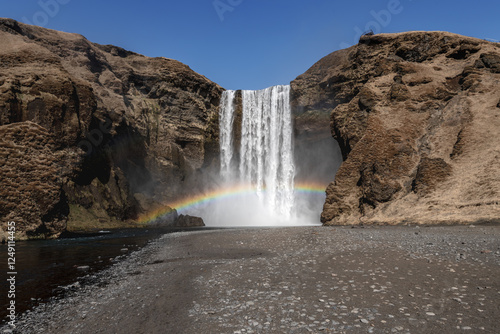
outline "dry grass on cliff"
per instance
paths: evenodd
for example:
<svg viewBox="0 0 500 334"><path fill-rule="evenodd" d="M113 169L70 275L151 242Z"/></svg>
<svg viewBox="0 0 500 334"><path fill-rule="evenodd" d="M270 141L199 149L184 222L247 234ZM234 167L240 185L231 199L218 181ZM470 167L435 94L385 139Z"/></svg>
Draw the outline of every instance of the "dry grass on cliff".
<svg viewBox="0 0 500 334"><path fill-rule="evenodd" d="M332 105L331 127L347 157L329 188L322 218L326 224L343 224L370 223L397 224L470 223L480 221L499 221L500 215L500 103L500 44L443 32L410 32L406 33L364 36L358 45L326 57L292 83L299 98L313 109L328 103ZM310 83L315 80L319 82L317 86ZM334 67L332 60L338 61Z"/></svg>

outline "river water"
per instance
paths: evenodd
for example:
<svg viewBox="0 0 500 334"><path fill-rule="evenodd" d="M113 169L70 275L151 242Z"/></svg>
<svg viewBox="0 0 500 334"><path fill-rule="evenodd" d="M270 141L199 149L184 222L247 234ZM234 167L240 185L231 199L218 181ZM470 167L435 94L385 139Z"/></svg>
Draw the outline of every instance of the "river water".
<svg viewBox="0 0 500 334"><path fill-rule="evenodd" d="M74 283L81 277L105 268L129 253L139 249L151 241L166 233L180 231L180 229L167 230L163 229L120 229L91 234L74 234L67 237L53 240L27 241L16 241L16 313L21 313L54 296L60 295L63 289L60 287ZM1 323L5 323L6 319L8 302L7 296L8 286L5 278L1 283L1 289L2 293L0 311ZM7 245L0 245L0 267L6 274L7 270ZM90 266L87 271L79 269L80 266Z"/></svg>

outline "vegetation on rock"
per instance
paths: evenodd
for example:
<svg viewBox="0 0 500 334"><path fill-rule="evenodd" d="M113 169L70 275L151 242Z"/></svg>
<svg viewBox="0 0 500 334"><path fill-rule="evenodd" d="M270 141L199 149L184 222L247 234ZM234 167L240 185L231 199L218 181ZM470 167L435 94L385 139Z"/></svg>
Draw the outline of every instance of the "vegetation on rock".
<svg viewBox="0 0 500 334"><path fill-rule="evenodd" d="M216 116L222 88L178 61L164 58L150 58L110 45L100 45L87 41L83 36L26 25L9 19L0 19L0 131L1 137L0 150L5 156L1 162L2 185L7 185L0 190L2 226L9 220L18 220L18 237L54 237L63 231L69 218L78 217L78 221L68 223L75 228L115 225L115 221L130 222L146 211L182 194L185 189L196 189L199 185L196 180L202 166L215 165L217 145L209 144L217 139L218 133L213 124Z"/></svg>
<svg viewBox="0 0 500 334"><path fill-rule="evenodd" d="M358 45L332 53L318 62L292 83L295 105L305 112L311 111L329 113L331 131L341 147L344 161L333 182L327 187L327 198L322 215L322 221L325 225L366 223L370 224L401 224L468 223L482 221L497 221L500 214L500 168L500 150L498 92L500 53L499 44L442 32L410 32L397 34L364 35Z"/></svg>

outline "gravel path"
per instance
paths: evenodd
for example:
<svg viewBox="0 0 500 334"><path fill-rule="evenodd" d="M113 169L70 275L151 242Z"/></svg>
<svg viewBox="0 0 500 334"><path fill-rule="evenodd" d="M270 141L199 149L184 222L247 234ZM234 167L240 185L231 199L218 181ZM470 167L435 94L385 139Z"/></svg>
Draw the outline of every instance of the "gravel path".
<svg viewBox="0 0 500 334"><path fill-rule="evenodd" d="M94 284L75 285L65 298L48 303L22 316L14 333L23 333L357 333L498 333L500 314L500 226L454 226L450 227L396 227L348 228L306 227L205 231L167 235L97 275L85 278Z"/></svg>

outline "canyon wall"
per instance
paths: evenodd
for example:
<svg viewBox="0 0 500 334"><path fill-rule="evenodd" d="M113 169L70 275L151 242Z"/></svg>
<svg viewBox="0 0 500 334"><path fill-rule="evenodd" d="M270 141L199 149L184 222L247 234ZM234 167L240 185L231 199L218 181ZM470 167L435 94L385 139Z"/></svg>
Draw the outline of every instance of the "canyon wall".
<svg viewBox="0 0 500 334"><path fill-rule="evenodd" d="M22 24L10 19L0 19L0 226L4 232L8 221L16 221L19 238L57 237L63 230L129 226L144 213L151 211L184 194L202 192L219 168L219 136L218 111L222 88L178 61L164 58L149 58L114 46L91 43L82 36ZM321 219L324 225L353 224L400 224L469 223L498 221L500 217L500 44L442 32L411 32L398 34L364 35L356 46L327 55L291 83L291 102L293 111L297 178L304 182L331 180ZM234 142L237 147L241 140L241 92L237 91ZM336 174L339 159L342 155L343 162Z"/></svg>
<svg viewBox="0 0 500 334"><path fill-rule="evenodd" d="M0 183L0 225L4 231L7 221L16 221L19 238L54 237L66 228L68 222L73 229L105 226L125 226L143 213L176 196L182 195L185 190L195 191L203 185L199 180L208 178L211 167L218 165L218 107L222 88L178 61L164 58L149 58L114 46L91 43L81 35L56 31L22 24L10 19L0 19Z"/></svg>
<svg viewBox="0 0 500 334"><path fill-rule="evenodd" d="M326 190L327 196L321 219L324 225L369 224L414 224L498 222L500 218L500 44L443 32L411 32L396 34L364 35L359 44L326 56L291 83L294 109L310 118L328 114L331 133L339 143L344 161L335 178Z"/></svg>

